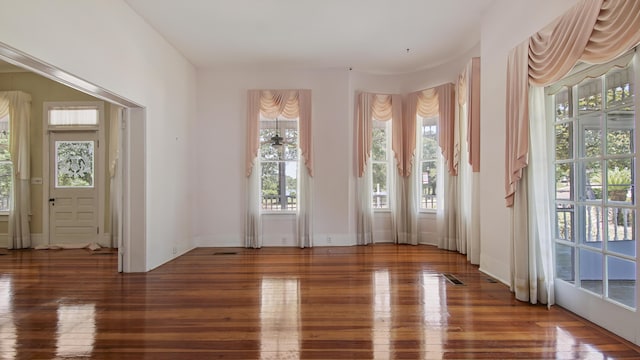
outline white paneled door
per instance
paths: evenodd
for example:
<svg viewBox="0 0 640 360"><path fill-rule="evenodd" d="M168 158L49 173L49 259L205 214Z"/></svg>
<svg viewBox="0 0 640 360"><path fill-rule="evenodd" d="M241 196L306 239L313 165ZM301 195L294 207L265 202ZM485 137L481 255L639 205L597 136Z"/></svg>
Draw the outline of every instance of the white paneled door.
<svg viewBox="0 0 640 360"><path fill-rule="evenodd" d="M98 188L97 165L98 142L97 131L74 131L72 132L51 132L49 136L50 155L49 176L49 244L77 244L98 242L99 226Z"/></svg>

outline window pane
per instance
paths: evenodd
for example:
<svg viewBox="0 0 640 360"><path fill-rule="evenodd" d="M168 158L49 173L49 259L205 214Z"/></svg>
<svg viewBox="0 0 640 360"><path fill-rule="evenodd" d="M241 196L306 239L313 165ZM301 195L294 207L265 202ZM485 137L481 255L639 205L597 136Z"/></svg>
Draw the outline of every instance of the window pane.
<svg viewBox="0 0 640 360"><path fill-rule="evenodd" d="M270 119L262 118L260 122L260 148L261 170L261 183L262 209L269 211L296 211L297 190L298 142L298 119ZM277 140L282 146L272 146ZM279 141L273 137L280 137Z"/></svg>
<svg viewBox="0 0 640 360"><path fill-rule="evenodd" d="M573 158L573 123L564 123L562 124L557 124L555 127L555 148L556 160L564 160Z"/></svg>
<svg viewBox="0 0 640 360"><path fill-rule="evenodd" d="M432 160L437 158L438 148L437 129L437 125L426 125L422 127L422 160Z"/></svg>
<svg viewBox="0 0 640 360"><path fill-rule="evenodd" d="M9 121L9 115L0 118L0 161L11 161L9 150L9 140L10 136Z"/></svg>
<svg viewBox="0 0 640 360"><path fill-rule="evenodd" d="M261 171L262 169L261 180L262 208L265 210L280 210L281 206L279 192L279 162L271 161L263 161L261 164Z"/></svg>
<svg viewBox="0 0 640 360"><path fill-rule="evenodd" d="M578 86L578 102L579 114L591 113L602 109L602 82L601 78L597 78L584 81Z"/></svg>
<svg viewBox="0 0 640 360"><path fill-rule="evenodd" d="M555 266L556 278L572 283L574 283L575 279L574 272L575 256L573 247L556 243L555 248Z"/></svg>
<svg viewBox="0 0 640 360"><path fill-rule="evenodd" d="M584 219L584 234L581 243L591 247L600 248L602 247L603 230L603 209L599 206L589 206L591 205L582 207Z"/></svg>
<svg viewBox="0 0 640 360"><path fill-rule="evenodd" d="M583 190L583 199L589 201L598 200L602 199L603 184L602 186L602 174L601 165L600 161L588 161L584 163L585 170L584 168L583 179L585 186Z"/></svg>
<svg viewBox="0 0 640 360"><path fill-rule="evenodd" d="M556 182L556 200L574 200L573 191L573 163L562 163L560 164L556 164L555 178Z"/></svg>
<svg viewBox="0 0 640 360"><path fill-rule="evenodd" d="M374 208L387 208L388 206L387 176L387 163L372 163L372 169L373 187L372 191L373 195L373 204L372 202Z"/></svg>
<svg viewBox="0 0 640 360"><path fill-rule="evenodd" d="M272 146L272 142L271 138L276 135L275 129L260 129L260 159L265 160L280 160L280 149L276 147Z"/></svg>
<svg viewBox="0 0 640 360"><path fill-rule="evenodd" d="M607 256L608 296L609 298L631 307L636 307L636 265L634 262L611 256Z"/></svg>
<svg viewBox="0 0 640 360"><path fill-rule="evenodd" d="M575 214L573 205L569 204L563 204L561 203L556 205L556 239L574 242L573 230L574 218Z"/></svg>
<svg viewBox="0 0 640 360"><path fill-rule="evenodd" d="M631 68L628 67L623 69L614 69L606 75L607 99L607 107L609 108L621 106L626 109L625 105L634 105L634 94L632 81L633 74Z"/></svg>
<svg viewBox="0 0 640 360"><path fill-rule="evenodd" d="M607 131L607 154L614 155L629 154L633 153L634 149L633 142L633 129L613 129L609 128Z"/></svg>
<svg viewBox="0 0 640 360"><path fill-rule="evenodd" d="M56 167L55 172L55 183L57 188L80 187L94 187L94 141L55 141L55 148Z"/></svg>
<svg viewBox="0 0 640 360"><path fill-rule="evenodd" d="M610 251L631 256L635 256L636 252L635 229L635 210L627 208L619 208L613 207L606 209L607 213L607 249Z"/></svg>
<svg viewBox="0 0 640 360"><path fill-rule="evenodd" d="M298 160L298 129L286 129L284 139L285 144L284 149L284 160Z"/></svg>
<svg viewBox="0 0 640 360"><path fill-rule="evenodd" d="M602 281L603 277L602 273L603 267L603 254L584 249L580 249L580 259L579 263L580 275L580 286L583 288L598 294L603 294L603 283Z"/></svg>
<svg viewBox="0 0 640 360"><path fill-rule="evenodd" d="M609 201L624 202L631 203L632 199L631 192L634 181L632 174L632 159L616 159L606 161L607 167L607 198Z"/></svg>
<svg viewBox="0 0 640 360"><path fill-rule="evenodd" d="M49 125L98 125L98 109L51 109L49 112Z"/></svg>
<svg viewBox="0 0 640 360"><path fill-rule="evenodd" d="M437 209L436 196L437 165L435 160L430 161L422 161L421 184L421 199L420 203L422 209Z"/></svg>
<svg viewBox="0 0 640 360"><path fill-rule="evenodd" d="M581 156L590 158L597 157L601 155L602 142L602 132L599 125L600 119L589 118L589 125L583 127L582 135L583 137L583 144Z"/></svg>
<svg viewBox="0 0 640 360"><path fill-rule="evenodd" d="M374 161L383 161L387 159L386 149L387 145L386 130L385 128L378 128L374 127L372 131L372 151L371 156Z"/></svg>
<svg viewBox="0 0 640 360"><path fill-rule="evenodd" d="M297 200L297 173L298 163L295 161L287 161L285 166L286 182L286 194L285 192L286 200L286 206L287 210L296 210Z"/></svg>
<svg viewBox="0 0 640 360"><path fill-rule="evenodd" d="M569 97L570 89L565 88L565 89L556 94L554 98L555 100L555 107L556 121L562 121L568 119L572 116L570 107L572 103L569 101Z"/></svg>
<svg viewBox="0 0 640 360"><path fill-rule="evenodd" d="M0 211L9 211L11 191L12 185L12 166L11 162L0 162Z"/></svg>

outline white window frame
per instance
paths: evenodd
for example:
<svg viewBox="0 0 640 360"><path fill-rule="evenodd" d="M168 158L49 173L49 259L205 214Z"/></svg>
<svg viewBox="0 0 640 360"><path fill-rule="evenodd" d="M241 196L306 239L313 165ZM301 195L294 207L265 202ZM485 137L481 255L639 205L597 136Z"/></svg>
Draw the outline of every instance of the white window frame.
<svg viewBox="0 0 640 360"><path fill-rule="evenodd" d="M258 152L258 161L260 164L260 171L262 171L263 163L270 162L284 163L285 171L284 177L286 182L286 164L295 162L297 167L296 182L296 203L294 209L288 209L288 207L282 208L282 203L280 209L266 209L262 208L262 202L264 199L262 184L262 173L259 183L260 189L259 189L261 205L260 203L262 213L270 215L289 215L297 213L297 201L299 194L299 190L300 156L301 151L299 144L300 139L299 124L299 118L295 119L285 119L278 117L279 136L283 137L283 144L286 144L286 129L292 129L287 125L295 122L295 128L298 133L297 137L298 141L296 145L297 153L297 160L287 160L283 159L277 160L262 160L261 147L260 145ZM263 129L263 122L272 122L276 119L268 119L261 116L259 130ZM280 200L282 200L282 194L280 194ZM281 177L283 175L279 173ZM279 150L283 151L284 149Z"/></svg>
<svg viewBox="0 0 640 360"><path fill-rule="evenodd" d="M606 211L611 207L636 210L632 228L635 232L632 236L637 245L638 237L638 209L637 186L639 184L637 167L638 141L640 128L636 126L638 113L638 72L640 71L626 55L606 64L587 67L583 64L576 66L576 70L557 83L546 88L548 96L547 107L551 138L550 144L552 157L550 163L551 185L551 223L553 227L554 278L558 281L583 290L597 297L626 309L634 311L640 307L639 299L636 298L635 309L609 296L607 283L609 279L606 259L612 258L631 261L638 265L638 246L634 256L611 251L607 248L608 243L616 240L607 239L605 225L599 240L587 241L585 233L585 217L582 210L589 206L598 207L602 212L602 223L607 224L609 220ZM608 114L620 110L615 107L611 110L607 108L607 88L606 84L607 74L616 67L622 67L628 63L634 74L632 89L635 93L635 102L629 106L634 107L635 114L633 126L622 126L618 129L633 129L634 148L632 153L619 155L607 154L607 131L613 129L607 125ZM606 183L607 160L630 159L632 163L633 179L631 186L633 202L613 202L607 198L604 184L601 190L601 199L586 199L583 193L585 186L585 161L600 161L602 184ZM577 90L582 81L577 82L575 78L581 78L587 74L587 78L594 78L592 74L603 74L595 77L601 81L601 109L596 113L601 114L600 125L603 135L600 154L596 157L587 157L581 149L586 145L581 137L585 129L590 125L586 120L590 115L580 114L578 108L579 94ZM583 249L600 254L603 260L602 267L602 293L593 292L581 285L580 251ZM556 199L555 177L556 165L563 163L572 164L574 173L572 187L573 199L563 200ZM573 155L568 159L556 160L555 125L571 123L573 131L571 140L573 147ZM557 244L573 248L573 281L567 281L557 276L556 250ZM559 204L573 205L572 230L570 228L571 240L563 240L558 234L556 212ZM560 88L564 88L568 83L571 90L568 97L575 112L566 120L556 121L555 106L555 96ZM588 245L600 243L600 247ZM636 277L636 291L638 286Z"/></svg>

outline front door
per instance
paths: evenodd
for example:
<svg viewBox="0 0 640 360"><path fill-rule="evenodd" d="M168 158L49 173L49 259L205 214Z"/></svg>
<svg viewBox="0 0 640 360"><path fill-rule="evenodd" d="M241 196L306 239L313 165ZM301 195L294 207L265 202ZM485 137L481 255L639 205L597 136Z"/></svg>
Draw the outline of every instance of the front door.
<svg viewBox="0 0 640 360"><path fill-rule="evenodd" d="M99 231L98 226L98 213L97 163L97 148L98 140L96 131L75 131L71 132L51 132L49 136L50 153L49 196L49 244L72 244L97 243Z"/></svg>

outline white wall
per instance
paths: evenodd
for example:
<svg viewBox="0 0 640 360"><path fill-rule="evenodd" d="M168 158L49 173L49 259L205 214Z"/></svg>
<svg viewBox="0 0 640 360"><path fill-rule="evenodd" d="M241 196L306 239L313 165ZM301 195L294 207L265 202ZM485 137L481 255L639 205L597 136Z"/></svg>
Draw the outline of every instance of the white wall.
<svg viewBox="0 0 640 360"><path fill-rule="evenodd" d="M146 108L146 190L147 230L146 259L132 259L136 270L149 270L192 247L190 219L191 211L190 192L192 173L190 130L195 117L195 68L173 48L121 0L98 1L72 0L1 0L0 7L6 11L0 12L0 41L25 53L137 103ZM132 239L139 242L145 239Z"/></svg>
<svg viewBox="0 0 640 360"><path fill-rule="evenodd" d="M534 2L505 0L497 0L485 16L482 23L481 40L481 159L480 185L482 190L480 195L481 217L481 258L480 269L507 283L510 278L510 263L508 235L509 212L505 206L504 195L504 169L505 147L506 68L508 52L535 32L541 29L575 4L576 0L543 0Z"/></svg>
<svg viewBox="0 0 640 360"><path fill-rule="evenodd" d="M388 75L376 75L342 69L306 71L298 70L200 70L197 82L197 133L194 138L198 168L194 187L195 201L193 230L196 246L243 246L246 185L245 178L246 110L246 90L251 89L291 89L304 88L312 90L314 158L314 197L313 201L315 245L356 245L355 212L354 115L354 96L357 91L400 93L436 86L444 82L455 82L458 74L471 57L479 55L479 46L458 61L414 74ZM293 217L292 215L265 215L263 223L263 246L295 246ZM421 231L432 235L435 230L435 214L424 214ZM386 233L382 227L379 233Z"/></svg>
<svg viewBox="0 0 640 360"><path fill-rule="evenodd" d="M330 236L332 244L350 243L352 235L349 222L351 205L347 184L350 172L349 123L351 119L348 103L347 70L303 71L220 71L210 70L200 72L198 79L198 118L196 139L197 161L199 167L195 194L197 194L194 230L197 246L243 246L246 184L245 178L246 110L246 93L248 89L312 89L312 112L314 151L314 194L313 205L316 245L324 245ZM265 245L294 245L292 221L294 217L285 215L269 215L264 221Z"/></svg>

